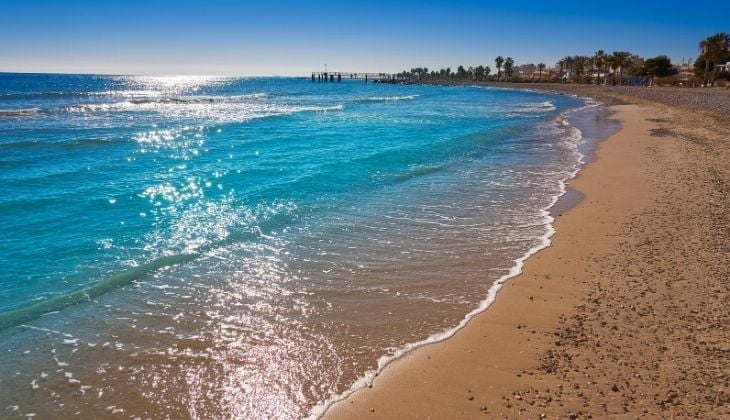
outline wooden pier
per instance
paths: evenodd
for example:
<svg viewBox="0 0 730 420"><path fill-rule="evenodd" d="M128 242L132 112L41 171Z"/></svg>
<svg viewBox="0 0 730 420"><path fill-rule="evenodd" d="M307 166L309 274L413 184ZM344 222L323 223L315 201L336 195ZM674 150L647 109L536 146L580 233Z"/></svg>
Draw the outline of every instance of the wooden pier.
<svg viewBox="0 0 730 420"><path fill-rule="evenodd" d="M385 73L370 73L348 72L312 72L311 77L311 81L317 83L340 83L344 77L344 79L360 79L367 83L371 81L391 80L395 76Z"/></svg>

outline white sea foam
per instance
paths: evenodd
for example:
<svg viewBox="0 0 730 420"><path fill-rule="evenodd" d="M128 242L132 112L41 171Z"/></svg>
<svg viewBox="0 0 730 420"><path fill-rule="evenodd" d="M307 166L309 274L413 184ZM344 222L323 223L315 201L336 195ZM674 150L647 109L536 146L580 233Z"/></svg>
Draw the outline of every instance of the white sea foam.
<svg viewBox="0 0 730 420"><path fill-rule="evenodd" d="M522 273L526 259L551 245L551 238L555 233L554 218L549 211L567 191L568 182L577 176L584 162L585 156L579 151L578 144L583 141L581 130L569 124L568 116L580 111L600 105L600 103L586 98L584 106L565 111L554 122L560 122L569 134L565 140L574 144L574 150L577 155L577 159L574 165L558 183L559 193L552 197L550 203L539 211L545 230L544 234L538 238L539 244L529 249L520 257L514 260L513 265L508 272L497 279L488 290L486 298L473 310L467 314L456 326L432 335L425 339L417 342L408 344L387 355L381 356L376 369L368 371L355 382L347 391L333 396L314 407L308 418L315 419L322 417L329 408L336 403L345 399L357 391L366 387L373 381L376 376L392 362L417 349L427 345L440 342L450 338L467 325L471 319L488 309L495 300L498 292L506 282ZM543 107L547 108L547 102L543 102Z"/></svg>
<svg viewBox="0 0 730 420"><path fill-rule="evenodd" d="M411 95L398 96L380 97L370 97L359 100L358 102L366 103L371 102L393 102L398 101L413 100L421 95L416 94Z"/></svg>
<svg viewBox="0 0 730 420"><path fill-rule="evenodd" d="M158 103L191 104L224 103L232 103L245 102L253 100L264 99L268 97L268 94L264 93L255 93L251 94L247 94L226 96L208 95L178 96L156 96L140 99L134 99L129 101L135 104Z"/></svg>
<svg viewBox="0 0 730 420"><path fill-rule="evenodd" d="M72 105L48 112L63 112L89 114L118 112L151 113L174 119L193 119L219 123L243 122L255 119L275 116L288 115L305 112L330 112L344 110L344 105L340 104L320 106L273 103L258 100L252 101L237 100L233 101L214 101L210 102L189 100L183 101L169 101L144 100L140 101L125 101L112 103Z"/></svg>
<svg viewBox="0 0 730 420"><path fill-rule="evenodd" d="M533 103L529 103L523 104L511 110L511 112L518 113L536 113L549 112L557 109L551 101L543 101L545 102Z"/></svg>
<svg viewBox="0 0 730 420"><path fill-rule="evenodd" d="M0 109L0 117L15 117L32 116L40 113L41 109L39 108L24 108L20 109Z"/></svg>

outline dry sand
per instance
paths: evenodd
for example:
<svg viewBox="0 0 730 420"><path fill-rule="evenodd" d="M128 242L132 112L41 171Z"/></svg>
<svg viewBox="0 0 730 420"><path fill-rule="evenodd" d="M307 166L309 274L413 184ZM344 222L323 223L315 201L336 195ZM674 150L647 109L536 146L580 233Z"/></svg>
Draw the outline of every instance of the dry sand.
<svg viewBox="0 0 730 420"><path fill-rule="evenodd" d="M617 93L600 94L589 89L584 93L625 105L611 106L622 125L621 131L602 143L592 161L570 185L586 196L578 205L557 218L552 245L528 260L523 274L507 282L494 304L449 340L420 348L388 366L374 381L371 388L361 390L329 409L326 418L510 418L671 417L730 418L730 267L730 124L722 115L684 109Z"/></svg>

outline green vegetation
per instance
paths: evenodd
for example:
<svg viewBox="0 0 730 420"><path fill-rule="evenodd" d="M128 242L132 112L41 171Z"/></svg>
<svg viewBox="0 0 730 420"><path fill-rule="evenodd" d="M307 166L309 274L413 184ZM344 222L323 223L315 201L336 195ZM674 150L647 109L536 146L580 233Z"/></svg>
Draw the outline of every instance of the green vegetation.
<svg viewBox="0 0 730 420"><path fill-rule="evenodd" d="M592 60L594 65L598 72L596 79L596 84L601 84L601 71L604 75L604 81L605 79L605 71L607 63L608 62L606 53L602 50L598 50L598 51L594 53Z"/></svg>
<svg viewBox="0 0 730 420"><path fill-rule="evenodd" d="M505 73L509 79L513 79L512 78L514 74L514 61L512 57L509 57L505 60L504 65Z"/></svg>
<svg viewBox="0 0 730 420"><path fill-rule="evenodd" d="M727 69L721 72L717 71L717 66L730 62L730 35L721 32L708 37L699 43L699 49L701 53L694 65L696 75L703 77L705 85L709 83L714 85L715 80L719 79L730 80Z"/></svg>
<svg viewBox="0 0 730 420"><path fill-rule="evenodd" d="M665 55L661 55L654 58L647 59L644 64L641 70L644 73L649 75L653 77L666 77L673 76L678 74L678 70L672 65L669 57Z"/></svg>
<svg viewBox="0 0 730 420"><path fill-rule="evenodd" d="M449 67L437 71L419 67L395 75L395 81L441 81L453 83L462 82L504 82L525 83L546 81L551 82L617 85L714 85L719 80L730 81L730 74L724 65L730 61L730 35L723 33L717 33L699 42L700 55L691 67L688 62L676 67L667 55L661 55L646 59L626 51L614 51L610 53L603 50L596 50L591 56L579 55L563 57L552 68L544 63L518 65L512 57L497 56L494 60L496 71L495 75L489 66L481 65L467 67L458 65L455 73Z"/></svg>
<svg viewBox="0 0 730 420"><path fill-rule="evenodd" d="M501 56L499 56L495 58L495 64L497 68L497 81L501 81L501 69L504 62L505 61L503 57Z"/></svg>

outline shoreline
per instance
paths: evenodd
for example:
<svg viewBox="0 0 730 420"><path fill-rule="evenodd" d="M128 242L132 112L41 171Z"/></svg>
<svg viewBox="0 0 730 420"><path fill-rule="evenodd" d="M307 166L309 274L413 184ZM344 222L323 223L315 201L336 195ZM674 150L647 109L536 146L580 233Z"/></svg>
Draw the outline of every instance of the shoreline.
<svg viewBox="0 0 730 420"><path fill-rule="evenodd" d="M453 87L479 87L497 89L517 90L550 93L562 95L566 94L585 97L600 101L608 105L615 105L635 103L667 105L682 108L693 111L709 112L718 116L730 116L730 88L712 87L703 88L691 87L667 87L623 86L565 83L539 82L523 82L519 83L505 82L482 82L467 80L429 80L424 81L388 82L386 84L420 85L429 85Z"/></svg>
<svg viewBox="0 0 730 420"><path fill-rule="evenodd" d="M544 218L545 233L539 237L540 243L527 250L524 254L512 261L513 265L507 273L493 281L484 300L475 308L467 313L458 324L441 332L435 333L421 341L407 344L392 355L381 357L378 361L378 367L373 371L369 371L361 377L346 391L316 406L308 418L323 418L331 408L366 387L371 387L375 378L392 364L422 348L445 342L457 334L475 318L487 311L495 301L499 292L507 282L522 274L526 261L551 245L551 239L556 233L554 226L555 219L580 203L584 196L581 192L570 187L570 182L577 177L586 164L595 159L595 153L600 144L611 135L607 132L602 135L584 136L579 128L573 123L589 116L594 118L613 114L604 104L587 97L580 97L584 102L582 106L565 110L559 117L568 120L570 125L581 133L581 140L577 145L579 157L575 170L559 183L560 193L553 197L552 202L540 210ZM576 114L593 110L590 114L579 117ZM603 130L611 130L608 126Z"/></svg>
<svg viewBox="0 0 730 420"><path fill-rule="evenodd" d="M621 130L598 145L595 160L584 166L571 185L584 198L576 206L555 215L553 246L545 247L526 261L524 271L507 282L487 311L483 310L445 340L419 347L387 365L369 388L363 388L327 408L323 418L396 417L458 417L519 415L535 405L515 409L525 398L512 391L525 387L546 386L551 396L540 401L540 410L555 414L576 415L625 414L632 411L629 404L616 408L608 401L588 410L585 395L581 390L577 400L585 400L582 404L545 403L564 400L560 378L540 370L556 344L551 337L560 334L561 323L580 315L578 304L600 280L595 279L595 256L616 254L619 243L615 228L629 225L632 219L649 209L658 196L655 179L645 176L647 171L659 170L649 157L653 130L658 130L663 114L660 106L646 103L627 105L633 99L611 96L615 101L611 108L623 125ZM622 387L613 382L598 394L610 396ZM599 237L606 238L599 245L594 244ZM652 413L647 407L637 414ZM541 287L549 283L549 291ZM598 100L605 99L585 94ZM633 144L639 138L640 145Z"/></svg>

